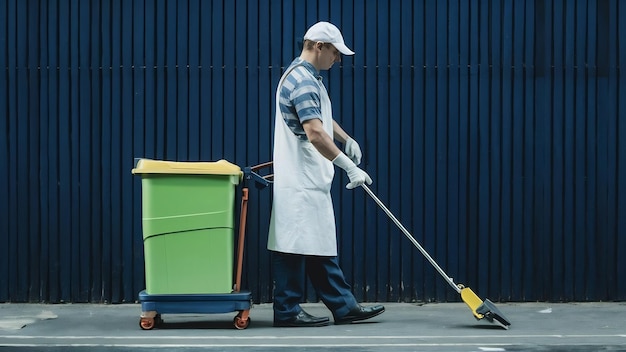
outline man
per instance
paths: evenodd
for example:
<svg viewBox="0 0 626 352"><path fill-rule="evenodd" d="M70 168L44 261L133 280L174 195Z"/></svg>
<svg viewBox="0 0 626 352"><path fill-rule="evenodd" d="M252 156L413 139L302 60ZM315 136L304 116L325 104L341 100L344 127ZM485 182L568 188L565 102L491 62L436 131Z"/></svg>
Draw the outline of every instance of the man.
<svg viewBox="0 0 626 352"><path fill-rule="evenodd" d="M308 29L305 35L301 55L292 62L279 82L276 94L276 106L273 167L274 175L274 198L268 240L268 248L272 253L274 284L274 327L324 326L329 324L329 318L312 316L303 310L299 304L303 298L306 280L304 273L310 280L318 295L333 315L335 324L346 324L371 318L383 312L383 305L364 307L358 304L338 264L335 220L330 192L335 165L346 171L350 181L346 187L351 189L372 181L366 172L357 167L362 155L359 145L333 120L331 103L318 71L330 69L334 63L341 61L341 54L350 55L355 54L344 43L343 37L338 28L327 22L319 22ZM345 155L335 144L334 139L344 144Z"/></svg>

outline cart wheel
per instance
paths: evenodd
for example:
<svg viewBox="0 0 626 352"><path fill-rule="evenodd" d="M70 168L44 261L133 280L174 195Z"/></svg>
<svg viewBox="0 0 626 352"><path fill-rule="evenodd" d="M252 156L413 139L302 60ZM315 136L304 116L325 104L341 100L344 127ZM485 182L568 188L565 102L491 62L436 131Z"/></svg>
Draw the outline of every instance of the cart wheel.
<svg viewBox="0 0 626 352"><path fill-rule="evenodd" d="M155 326L155 320L154 318L142 317L140 320L139 324L142 330L150 330L154 328Z"/></svg>
<svg viewBox="0 0 626 352"><path fill-rule="evenodd" d="M157 327L165 322L164 321L163 318L162 320L161 314L157 314L154 319L155 321L155 327Z"/></svg>
<svg viewBox="0 0 626 352"><path fill-rule="evenodd" d="M241 317L240 316L236 316L233 321L234 325L236 329L241 330L245 329L249 326L250 322L250 318L245 319L245 320Z"/></svg>

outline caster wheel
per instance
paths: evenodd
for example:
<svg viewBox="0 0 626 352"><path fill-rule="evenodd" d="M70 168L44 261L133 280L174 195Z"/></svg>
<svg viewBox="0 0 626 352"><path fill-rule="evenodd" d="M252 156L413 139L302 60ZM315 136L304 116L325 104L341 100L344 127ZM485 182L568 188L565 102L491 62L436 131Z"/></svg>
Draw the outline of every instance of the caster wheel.
<svg viewBox="0 0 626 352"><path fill-rule="evenodd" d="M144 330L150 330L154 328L156 324L155 323L155 319L153 318L142 317L141 319L140 317L139 326Z"/></svg>
<svg viewBox="0 0 626 352"><path fill-rule="evenodd" d="M245 329L249 326L250 322L250 318L249 318L245 320L239 316L236 316L233 320L234 327L239 330L241 330Z"/></svg>

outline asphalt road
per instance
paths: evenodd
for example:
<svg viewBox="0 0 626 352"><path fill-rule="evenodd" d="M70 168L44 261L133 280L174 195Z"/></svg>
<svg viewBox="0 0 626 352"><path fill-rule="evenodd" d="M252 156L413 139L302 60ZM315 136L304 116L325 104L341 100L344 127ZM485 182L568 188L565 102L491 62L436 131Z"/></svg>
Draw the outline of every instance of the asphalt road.
<svg viewBox="0 0 626 352"><path fill-rule="evenodd" d="M355 324L308 328L272 328L272 309L270 304L254 305L250 311L251 323L246 330L236 330L232 324L236 312L224 314L163 314L164 323L151 331L139 328L140 304L107 305L87 304L46 305L42 304L0 304L0 351L201 351L482 351L626 351L626 303L581 303L577 304L545 303L496 304L512 325L506 330L485 320L476 320L464 303L429 304L386 303L386 312L370 320ZM330 315L322 304L304 304L307 311L315 315Z"/></svg>

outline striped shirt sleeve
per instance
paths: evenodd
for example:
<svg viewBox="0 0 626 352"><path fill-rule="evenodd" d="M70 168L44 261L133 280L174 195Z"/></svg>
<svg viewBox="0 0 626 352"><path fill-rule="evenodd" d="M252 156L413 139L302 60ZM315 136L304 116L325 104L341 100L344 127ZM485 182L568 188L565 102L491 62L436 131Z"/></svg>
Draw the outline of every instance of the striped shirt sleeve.
<svg viewBox="0 0 626 352"><path fill-rule="evenodd" d="M280 108L283 118L291 130L301 139L306 140L307 138L302 125L303 122L315 118L321 118L321 108L320 89L317 81L307 72L307 68L300 66L294 69L286 78L281 89L279 100Z"/></svg>

